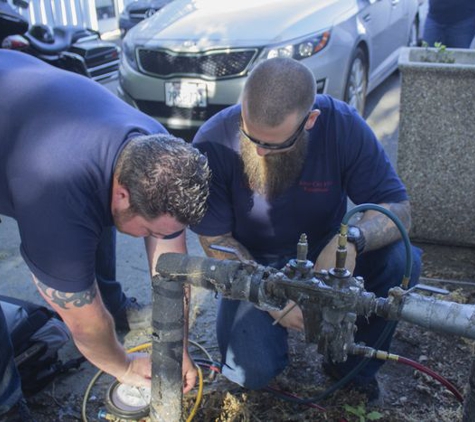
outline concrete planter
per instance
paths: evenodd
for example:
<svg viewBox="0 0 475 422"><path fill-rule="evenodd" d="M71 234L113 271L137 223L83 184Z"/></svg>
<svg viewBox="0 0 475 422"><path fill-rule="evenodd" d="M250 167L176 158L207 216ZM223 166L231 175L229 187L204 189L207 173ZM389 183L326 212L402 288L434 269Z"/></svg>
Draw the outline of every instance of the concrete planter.
<svg viewBox="0 0 475 422"><path fill-rule="evenodd" d="M427 62L428 58L435 58L437 50L422 48L404 48L400 55L399 65L401 79L400 121L397 165L399 174L406 185L411 199L413 222L411 237L415 240L432 243L475 247L475 50L446 49L454 63L443 63Z"/></svg>

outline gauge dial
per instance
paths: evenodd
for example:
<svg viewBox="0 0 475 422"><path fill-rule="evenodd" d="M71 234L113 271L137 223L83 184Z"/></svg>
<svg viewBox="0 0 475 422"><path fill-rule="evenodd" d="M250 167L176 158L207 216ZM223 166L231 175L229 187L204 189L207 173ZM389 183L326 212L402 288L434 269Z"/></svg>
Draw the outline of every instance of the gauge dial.
<svg viewBox="0 0 475 422"><path fill-rule="evenodd" d="M109 388L106 402L106 406L111 413L121 417L138 418L148 416L151 397L151 389L144 387L136 387L128 385L115 381Z"/></svg>

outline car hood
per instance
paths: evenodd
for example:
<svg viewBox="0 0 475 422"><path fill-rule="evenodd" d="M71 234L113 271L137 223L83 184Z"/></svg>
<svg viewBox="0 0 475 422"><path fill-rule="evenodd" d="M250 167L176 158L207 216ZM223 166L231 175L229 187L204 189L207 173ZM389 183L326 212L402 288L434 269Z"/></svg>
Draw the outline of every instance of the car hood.
<svg viewBox="0 0 475 422"><path fill-rule="evenodd" d="M209 48L217 48L231 45L235 47L258 46L273 44L293 39L329 28L357 4L355 0L234 0L230 2L221 0L175 0L160 10L155 15L136 26L127 36L132 43L152 47L168 48L177 51L197 51Z"/></svg>

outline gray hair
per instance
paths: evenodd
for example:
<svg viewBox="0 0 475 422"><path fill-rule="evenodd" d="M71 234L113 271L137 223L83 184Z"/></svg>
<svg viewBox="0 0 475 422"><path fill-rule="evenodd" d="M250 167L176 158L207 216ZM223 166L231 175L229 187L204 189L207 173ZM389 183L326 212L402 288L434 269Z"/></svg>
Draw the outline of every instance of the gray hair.
<svg viewBox="0 0 475 422"><path fill-rule="evenodd" d="M209 192L210 171L206 157L195 148L183 140L167 134L154 134L146 136L138 136L131 139L120 154L115 171L118 182L129 191L130 199L130 211L149 220L168 214L184 225L198 224L206 212L206 202Z"/></svg>
<svg viewBox="0 0 475 422"><path fill-rule="evenodd" d="M314 76L306 66L294 59L280 58L274 58L263 61L253 69L246 81L243 92L242 103L246 106L247 116L251 121L269 126L274 126L280 124L290 114L297 112L302 118L311 108L315 100L316 86Z"/></svg>

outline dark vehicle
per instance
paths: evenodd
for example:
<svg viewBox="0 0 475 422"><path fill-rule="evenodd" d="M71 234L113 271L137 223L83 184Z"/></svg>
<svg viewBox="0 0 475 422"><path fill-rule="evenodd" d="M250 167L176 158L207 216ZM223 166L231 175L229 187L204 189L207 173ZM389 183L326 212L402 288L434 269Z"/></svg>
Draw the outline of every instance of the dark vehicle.
<svg viewBox="0 0 475 422"><path fill-rule="evenodd" d="M0 0L0 40L2 48L25 52L57 67L84 75L98 81L102 81L117 78L118 72L120 49L114 43L102 41L98 32L91 29L74 26L62 26L50 27L43 24L29 25L28 21L23 17L5 0ZM14 0L14 5L23 8L27 8L29 3L22 0Z"/></svg>
<svg viewBox="0 0 475 422"><path fill-rule="evenodd" d="M29 22L23 17L14 10L6 0L0 0L0 42L2 42L7 36L15 34L21 34L27 31L29 26Z"/></svg>
<svg viewBox="0 0 475 422"><path fill-rule="evenodd" d="M120 15L119 22L119 27L122 38L126 33L130 29L138 23L147 18L150 17L164 6L173 0L135 0L128 4Z"/></svg>

